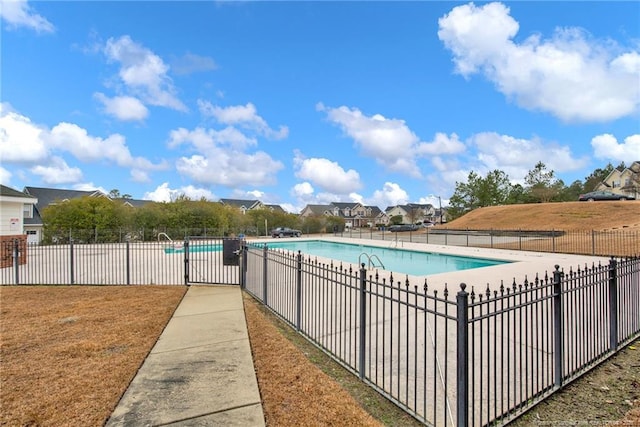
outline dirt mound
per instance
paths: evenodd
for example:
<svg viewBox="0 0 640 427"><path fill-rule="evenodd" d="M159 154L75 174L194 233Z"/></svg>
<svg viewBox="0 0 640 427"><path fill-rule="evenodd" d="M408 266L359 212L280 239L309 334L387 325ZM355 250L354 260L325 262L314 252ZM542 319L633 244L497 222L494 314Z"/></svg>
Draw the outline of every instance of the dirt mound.
<svg viewBox="0 0 640 427"><path fill-rule="evenodd" d="M640 230L640 201L609 201L605 202L572 202L527 204L494 206L476 209L451 222L447 223L444 227L454 229L475 229L548 230L582 231L589 230L603 231L616 230Z"/></svg>

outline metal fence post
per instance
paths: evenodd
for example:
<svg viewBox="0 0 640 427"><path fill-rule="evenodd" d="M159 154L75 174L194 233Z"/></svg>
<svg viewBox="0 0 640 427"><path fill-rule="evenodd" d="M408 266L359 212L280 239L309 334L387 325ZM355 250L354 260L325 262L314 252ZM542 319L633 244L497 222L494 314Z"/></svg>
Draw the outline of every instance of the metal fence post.
<svg viewBox="0 0 640 427"><path fill-rule="evenodd" d="M267 260L268 252L268 248L266 244L263 248L263 305L268 306L267 284L268 264L268 258Z"/></svg>
<svg viewBox="0 0 640 427"><path fill-rule="evenodd" d="M519 249L521 252L522 248L522 233L521 229L518 230L519 245Z"/></svg>
<svg viewBox="0 0 640 427"><path fill-rule="evenodd" d="M562 297L562 281L563 273L559 269L559 265L555 265L555 270L553 273L553 310L554 344L554 385L559 388L562 384L564 375L563 369L564 355L564 334L563 321L564 317Z"/></svg>
<svg viewBox="0 0 640 427"><path fill-rule="evenodd" d="M184 250L184 282L185 286L190 286L189 267L189 241L187 240L186 239L183 246Z"/></svg>
<svg viewBox="0 0 640 427"><path fill-rule="evenodd" d="M126 243L126 284L130 286L130 243L128 240Z"/></svg>
<svg viewBox="0 0 640 427"><path fill-rule="evenodd" d="M552 229L552 253L555 253L556 251L556 244L555 235L556 237L555 229Z"/></svg>
<svg viewBox="0 0 640 427"><path fill-rule="evenodd" d="M13 265L14 269L15 285L17 285L20 283L19 280L19 241L18 239L14 239L13 252Z"/></svg>
<svg viewBox="0 0 640 427"><path fill-rule="evenodd" d="M242 255L241 266L241 289L246 289L246 275L248 263L248 247L246 243L247 242L243 242L241 250Z"/></svg>
<svg viewBox="0 0 640 427"><path fill-rule="evenodd" d="M366 273L365 264L361 263L359 282L360 312L359 321L360 325L359 344L360 349L359 356L359 377L361 380L365 378L366 334Z"/></svg>
<svg viewBox="0 0 640 427"><path fill-rule="evenodd" d="M591 233L592 235L592 255L595 255L596 251L596 237L595 230L592 229Z"/></svg>
<svg viewBox="0 0 640 427"><path fill-rule="evenodd" d="M609 308L610 340L610 350L614 352L617 351L618 345L618 310L617 275L617 261L612 257L609 264Z"/></svg>
<svg viewBox="0 0 640 427"><path fill-rule="evenodd" d="M74 239L70 238L70 283L71 285L75 284L75 280L74 275L75 277L74 266L74 249L73 240Z"/></svg>
<svg viewBox="0 0 640 427"><path fill-rule="evenodd" d="M456 299L457 311L456 315L457 321L457 374L456 378L457 386L457 406L456 410L457 426L464 427L468 427L469 403L469 384L468 380L469 372L469 354L468 331L468 312L469 306L465 283L460 283L460 290L457 294Z"/></svg>
<svg viewBox="0 0 640 427"><path fill-rule="evenodd" d="M302 279L302 255L299 249L296 259L296 313L296 330L300 332L301 326L301 317L302 301L301 303L302 293L301 285Z"/></svg>

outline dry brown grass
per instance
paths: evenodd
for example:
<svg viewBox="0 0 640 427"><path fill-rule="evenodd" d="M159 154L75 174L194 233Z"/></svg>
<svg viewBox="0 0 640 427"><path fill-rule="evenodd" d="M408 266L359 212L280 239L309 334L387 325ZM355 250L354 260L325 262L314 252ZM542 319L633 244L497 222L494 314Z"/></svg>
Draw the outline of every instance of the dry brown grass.
<svg viewBox="0 0 640 427"><path fill-rule="evenodd" d="M630 256L640 254L640 201L574 202L495 206L477 209L439 228L481 230L509 230L562 231L567 233L554 237L541 237L535 240L525 239L520 242L503 243L496 240L492 248L583 254L590 254L608 256Z"/></svg>
<svg viewBox="0 0 640 427"><path fill-rule="evenodd" d="M0 291L0 329L1 351L0 426L99 426L105 422L175 310L186 289L178 286L142 286L138 287L86 286L1 286Z"/></svg>
<svg viewBox="0 0 640 427"><path fill-rule="evenodd" d="M549 230L584 231L640 230L640 201L612 201L610 202L573 202L494 206L476 209L445 225L445 228L484 230L494 229L511 230Z"/></svg>
<svg viewBox="0 0 640 427"><path fill-rule="evenodd" d="M250 297L245 297L245 311L252 350L267 425L274 426L378 426L382 425L358 405L352 396L335 381L310 362L304 354L281 334L274 324L267 320L265 313L261 312Z"/></svg>

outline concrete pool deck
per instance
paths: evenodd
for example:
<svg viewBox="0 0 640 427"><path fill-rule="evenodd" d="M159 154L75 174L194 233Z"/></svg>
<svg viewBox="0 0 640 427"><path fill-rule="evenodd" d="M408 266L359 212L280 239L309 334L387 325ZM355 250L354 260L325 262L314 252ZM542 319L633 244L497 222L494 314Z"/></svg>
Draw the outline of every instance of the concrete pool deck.
<svg viewBox="0 0 640 427"><path fill-rule="evenodd" d="M577 255L557 253L538 252L458 246L431 244L391 240L386 241L366 239L325 236L316 238L311 237L307 238L295 239L295 241L312 240L320 240L338 243L344 243L428 252L458 256L507 261L505 264L422 276L396 274L393 276L399 279L407 276L411 279L427 280L429 286L442 289L446 284L450 291L456 291L461 283L466 283L468 292L472 287L477 291L486 289L488 284L491 290L499 289L502 282L505 287L512 284L515 278L516 283L521 284L526 278L530 281L535 280L536 274L543 279L545 274L552 275L556 265L566 272L599 263L605 264L609 263L609 258L601 256ZM263 239L252 242L260 243L281 242L281 239ZM386 270L378 270L383 275Z"/></svg>

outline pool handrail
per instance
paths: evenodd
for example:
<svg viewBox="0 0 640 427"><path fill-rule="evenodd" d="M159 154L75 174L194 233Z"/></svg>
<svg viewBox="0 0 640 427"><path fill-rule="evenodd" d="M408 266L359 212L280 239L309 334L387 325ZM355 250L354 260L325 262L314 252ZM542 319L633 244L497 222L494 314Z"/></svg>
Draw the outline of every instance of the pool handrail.
<svg viewBox="0 0 640 427"><path fill-rule="evenodd" d="M184 246L182 242L175 242L169 237L167 233L161 232L162 233L158 233L158 242L160 242L160 237L162 236L166 237L169 241L172 248L176 250L180 250L184 248Z"/></svg>
<svg viewBox="0 0 640 427"><path fill-rule="evenodd" d="M161 233L158 233L158 242L160 242L160 238L163 236L167 238L172 244L173 242L173 240L169 237L167 233L163 232L159 232Z"/></svg>
<svg viewBox="0 0 640 427"><path fill-rule="evenodd" d="M362 263L362 257L363 255L367 258L368 262L368 268L374 267L375 268L376 267L375 262L375 260L377 260L380 268L385 269L384 265L380 259L376 254L368 254L364 252L359 255L358 262L360 266Z"/></svg>

